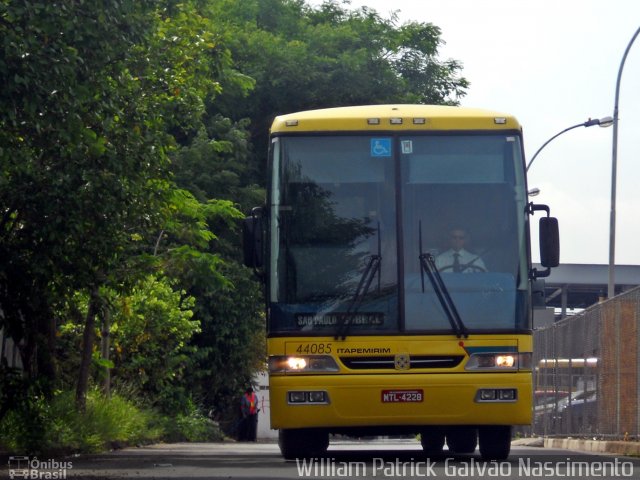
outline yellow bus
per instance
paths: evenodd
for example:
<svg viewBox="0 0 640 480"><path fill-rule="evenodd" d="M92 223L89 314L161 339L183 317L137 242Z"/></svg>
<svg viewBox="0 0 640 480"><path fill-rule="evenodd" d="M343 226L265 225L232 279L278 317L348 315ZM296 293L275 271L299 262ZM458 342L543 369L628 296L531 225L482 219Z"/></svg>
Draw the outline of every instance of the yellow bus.
<svg viewBox="0 0 640 480"><path fill-rule="evenodd" d="M256 269L265 281L272 428L279 429L279 446L285 459L320 455L328 448L331 433L356 436L419 434L425 453L438 454L446 444L450 453L469 453L479 446L482 458L501 459L509 455L512 425L530 425L532 408L532 333L531 281L558 264L558 227L548 208L528 202L521 128L515 117L494 112L457 107L418 105L381 105L332 108L278 116L271 127L267 206L254 209L244 226L244 263ZM531 268L528 217L538 210L547 211L540 219L542 272Z"/></svg>

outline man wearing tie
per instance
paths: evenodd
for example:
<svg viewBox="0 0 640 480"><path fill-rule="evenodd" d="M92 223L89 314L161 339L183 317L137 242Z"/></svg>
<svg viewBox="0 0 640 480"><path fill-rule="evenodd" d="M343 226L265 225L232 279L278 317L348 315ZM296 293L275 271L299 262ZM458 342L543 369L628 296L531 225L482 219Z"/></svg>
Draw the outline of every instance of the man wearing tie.
<svg viewBox="0 0 640 480"><path fill-rule="evenodd" d="M468 237L464 229L458 228L454 228L450 233L449 241L450 243L450 249L437 256L435 260L436 266L440 272L467 273L486 272L486 267L481 257L464 249Z"/></svg>

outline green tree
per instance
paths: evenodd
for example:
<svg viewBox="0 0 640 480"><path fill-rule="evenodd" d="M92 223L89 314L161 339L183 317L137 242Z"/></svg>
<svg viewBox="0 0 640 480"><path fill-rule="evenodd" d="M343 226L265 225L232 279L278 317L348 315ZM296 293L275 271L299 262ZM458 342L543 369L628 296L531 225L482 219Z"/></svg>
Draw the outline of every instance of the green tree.
<svg viewBox="0 0 640 480"><path fill-rule="evenodd" d="M238 256L237 247L231 239L237 238L238 220L242 215L229 200L210 200L203 204L186 191L180 190L174 203L179 206L180 215L174 215L172 223L168 224L156 249L156 255L162 259L165 272L177 281L194 300L193 311L196 319L200 320L200 329L191 340L192 358L190 374L184 377L183 387L187 387L192 396L208 410L214 410L219 419L229 418L237 410L236 397L239 391L250 382L256 370L264 368L264 325L260 290L250 272L235 260ZM188 228L198 224L201 229ZM216 235L211 234L209 229L216 231Z"/></svg>
<svg viewBox="0 0 640 480"><path fill-rule="evenodd" d="M155 238L177 212L170 206L175 196L170 178L168 153L177 146L176 140L197 132L207 97L218 93L214 74L226 53L219 51L215 36L191 3L130 0L54 3L24 0L0 3L0 77L4 81L0 98L0 152L2 168L0 183L0 304L3 314L1 320L12 337L20 342L22 360L31 376L54 379L55 311L78 291L85 292L90 301L85 316L85 338L78 382L78 398L81 404L86 391L95 335L95 316L104 308L99 289L104 285L117 285L145 275L143 258L152 257L153 242L141 249L141 239Z"/></svg>
<svg viewBox="0 0 640 480"><path fill-rule="evenodd" d="M348 2L327 1L315 8L300 0L212 0L213 10L229 39L228 43L237 69L255 80L257 85L248 97L236 96L231 92L214 105L226 116L233 118L250 117L253 143L260 149L259 162L263 165L268 128L275 115L313 108L362 104L406 103L456 104L469 84L460 76L461 64L454 60L439 60L437 51L441 44L440 29L431 23L417 22L399 24L397 17L384 18L371 8L350 9Z"/></svg>
<svg viewBox="0 0 640 480"><path fill-rule="evenodd" d="M189 345L189 339L200 330L199 322L193 315L194 299L182 291L175 290L170 279L151 276L141 281L128 295L118 297L113 309L111 335L111 343L114 353L112 360L113 364L114 386L137 391L149 404L161 407L166 412L177 412L181 411L190 395L186 392L184 377L190 373L194 363L191 358L195 352L195 348Z"/></svg>
<svg viewBox="0 0 640 480"><path fill-rule="evenodd" d="M191 290L198 299L194 311L201 320L201 332L194 336L193 343L198 348L195 356L196 366L191 385L203 405L214 411L217 419L222 421L234 418L238 412L238 395L254 378L255 373L265 368L266 353L265 344L265 327L263 314L262 295L249 271L237 263L227 262L222 269L226 278L231 282L229 286L210 286L203 284Z"/></svg>
<svg viewBox="0 0 640 480"><path fill-rule="evenodd" d="M167 140L138 106L139 82L127 70L132 44L142 40L153 23L153 1L102 2L92 8L80 3L57 4L32 1L3 1L0 5L0 34L1 42L0 71L3 87L0 97L0 152L2 167L0 182L0 251L4 260L0 272L0 299L4 322L12 336L23 345L21 352L23 363L32 376L54 377L52 350L55 337L53 308L58 299L77 289L96 290L128 235L124 228L149 222L157 196L148 179L166 175L166 157L158 152L166 148Z"/></svg>

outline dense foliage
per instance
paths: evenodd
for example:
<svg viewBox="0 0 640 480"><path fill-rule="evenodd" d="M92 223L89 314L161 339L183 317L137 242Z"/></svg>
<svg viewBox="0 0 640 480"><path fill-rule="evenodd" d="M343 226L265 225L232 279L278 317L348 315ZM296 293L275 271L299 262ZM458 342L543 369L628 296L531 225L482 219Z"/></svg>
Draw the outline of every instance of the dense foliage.
<svg viewBox="0 0 640 480"><path fill-rule="evenodd" d="M86 402L93 385L116 391L147 407L193 421L205 410L221 421L237 413L236 398L265 360L260 286L240 261L239 218L262 200L268 126L276 114L316 107L395 102L456 103L468 87L455 60L439 60L440 30L430 23L398 24L397 17L384 18L371 9L350 10L348 3L329 1L313 7L302 0L129 0L90 1L0 0L0 225L0 327L19 347L24 373L12 371L4 360L0 367L0 424L20 430L19 419L28 417L30 437L14 448L37 449L38 440L53 435L44 413L72 394L82 415L90 415L96 399Z"/></svg>

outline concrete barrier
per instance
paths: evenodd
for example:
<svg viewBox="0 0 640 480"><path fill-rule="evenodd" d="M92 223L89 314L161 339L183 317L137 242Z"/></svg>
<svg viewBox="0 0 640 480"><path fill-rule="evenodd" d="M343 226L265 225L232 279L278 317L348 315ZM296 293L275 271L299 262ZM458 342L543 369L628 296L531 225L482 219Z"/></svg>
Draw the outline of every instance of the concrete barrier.
<svg viewBox="0 0 640 480"><path fill-rule="evenodd" d="M571 438L544 438L544 448L555 448L582 451L596 453L611 454L629 456L640 456L640 442L630 441L616 441L594 440Z"/></svg>

